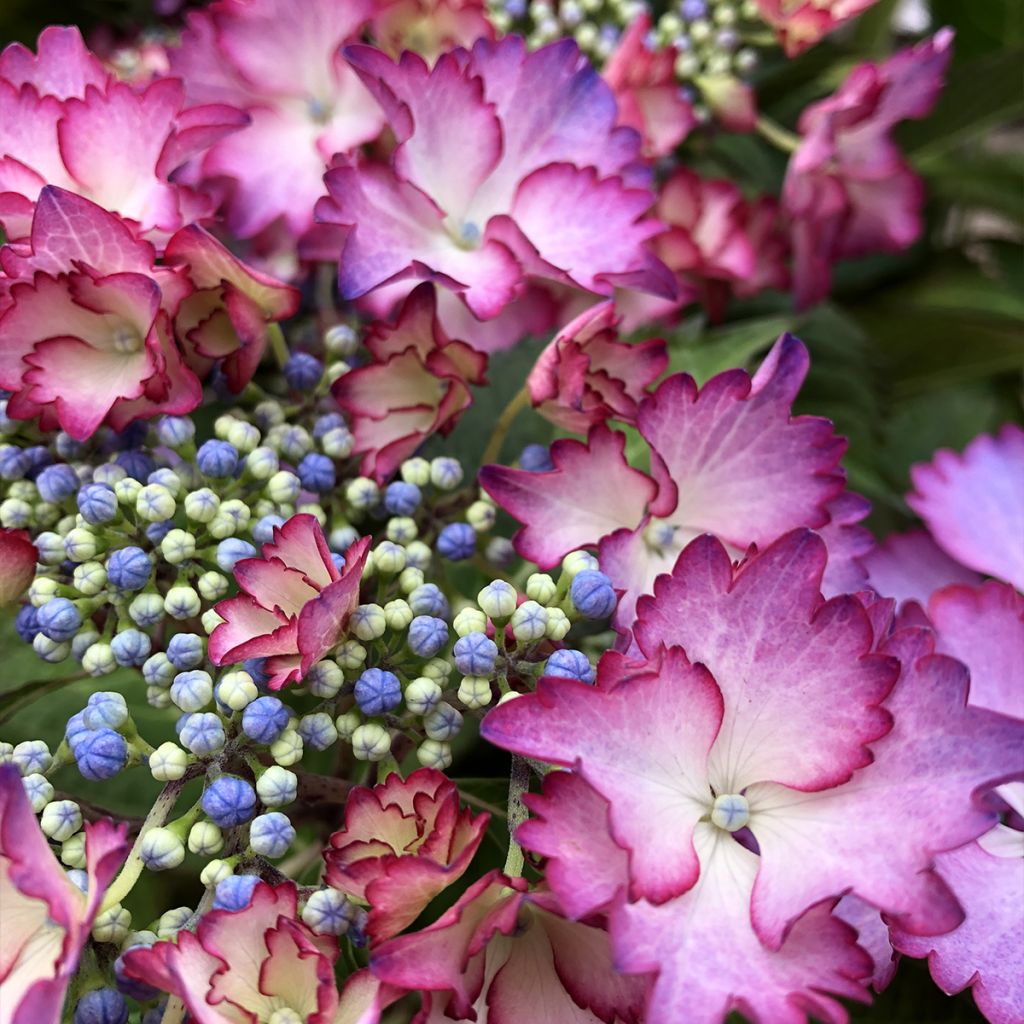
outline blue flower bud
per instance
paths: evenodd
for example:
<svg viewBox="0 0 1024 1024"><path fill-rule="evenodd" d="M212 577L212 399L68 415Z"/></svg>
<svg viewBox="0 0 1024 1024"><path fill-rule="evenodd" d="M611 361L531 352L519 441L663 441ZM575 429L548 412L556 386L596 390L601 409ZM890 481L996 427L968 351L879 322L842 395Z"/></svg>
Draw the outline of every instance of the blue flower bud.
<svg viewBox="0 0 1024 1024"><path fill-rule="evenodd" d="M450 611L448 602L444 595L434 583L428 583L415 588L408 598L408 603L416 615L426 615L441 618L446 618Z"/></svg>
<svg viewBox="0 0 1024 1024"><path fill-rule="evenodd" d="M138 629L130 628L116 635L111 641L111 648L118 665L125 667L137 667L142 665L149 655L151 648L150 638Z"/></svg>
<svg viewBox="0 0 1024 1024"><path fill-rule="evenodd" d="M176 673L175 667L164 652L157 652L149 657L142 666L142 675L148 686L168 686Z"/></svg>
<svg viewBox="0 0 1024 1024"><path fill-rule="evenodd" d="M30 458L23 450L12 445L0 447L0 478L11 481L22 479L30 468Z"/></svg>
<svg viewBox="0 0 1024 1024"><path fill-rule="evenodd" d="M522 451L519 458L519 464L522 469L528 472L547 472L554 469L549 450L546 446L539 444L529 444Z"/></svg>
<svg viewBox="0 0 1024 1024"><path fill-rule="evenodd" d="M270 858L278 858L285 855L295 838L296 832L287 816L279 811L272 811L255 817L250 826L250 845L255 853Z"/></svg>
<svg viewBox="0 0 1024 1024"><path fill-rule="evenodd" d="M610 579L603 573L597 570L585 570L574 576L570 589L570 595L573 604L583 617L594 619L603 619L611 616L617 604L617 598Z"/></svg>
<svg viewBox="0 0 1024 1024"><path fill-rule="evenodd" d="M343 553L358 539L359 535L357 531L351 526L344 526L333 529L330 534L328 540L330 549L335 552Z"/></svg>
<svg viewBox="0 0 1024 1024"><path fill-rule="evenodd" d="M96 466L93 470L93 482L100 483L113 487L119 481L127 478L127 473L122 467L113 463L107 463Z"/></svg>
<svg viewBox="0 0 1024 1024"><path fill-rule="evenodd" d="M414 654L421 657L432 657L446 645L449 635L447 625L442 619L427 615L418 615L413 619L408 628L408 645Z"/></svg>
<svg viewBox="0 0 1024 1024"><path fill-rule="evenodd" d="M323 493L334 489L336 482L336 474L333 461L327 456L316 452L309 452L302 458L297 467L297 473L302 484L306 490L318 493Z"/></svg>
<svg viewBox="0 0 1024 1024"><path fill-rule="evenodd" d="M107 560L107 571L109 583L120 589L130 591L139 590L147 584L152 571L152 564L149 558L141 548L134 546L129 546L113 552Z"/></svg>
<svg viewBox="0 0 1024 1024"><path fill-rule="evenodd" d="M66 598L56 597L50 599L38 609L38 630L51 639L59 642L69 640L76 634L82 624L81 616L73 603Z"/></svg>
<svg viewBox="0 0 1024 1024"><path fill-rule="evenodd" d="M263 696L249 703L243 712L242 729L246 736L258 743L269 744L275 741L287 726L289 717L288 709L277 697Z"/></svg>
<svg viewBox="0 0 1024 1024"><path fill-rule="evenodd" d="M475 553L477 535L470 525L466 523L452 523L447 525L441 530L437 540L437 551L443 557L451 561L459 561L469 559Z"/></svg>
<svg viewBox="0 0 1024 1024"><path fill-rule="evenodd" d="M216 824L222 828L231 828L242 824L251 819L255 812L257 801L255 790L248 782L237 776L225 774L218 777L209 784L201 797L201 807L205 814Z"/></svg>
<svg viewBox="0 0 1024 1024"><path fill-rule="evenodd" d="M304 352L297 352L290 356L284 365L283 372L290 388L295 391L300 392L312 391L319 383L323 374L323 364L313 356Z"/></svg>
<svg viewBox="0 0 1024 1024"><path fill-rule="evenodd" d="M113 966L114 976L118 991L124 995L142 1002L146 1002L154 998L159 994L159 990L143 982L130 977L125 973L123 953L115 961ZM135 943L130 948L140 948L143 943Z"/></svg>
<svg viewBox="0 0 1024 1024"><path fill-rule="evenodd" d="M232 477L237 469L239 456L237 450L228 442L216 440L208 440L199 448L196 458L196 463L200 471L206 476L212 478L225 478Z"/></svg>
<svg viewBox="0 0 1024 1024"><path fill-rule="evenodd" d="M328 749L338 738L338 733L333 720L330 715L325 712L317 712L311 714L303 715L298 724L297 731L303 741L304 746L317 751Z"/></svg>
<svg viewBox="0 0 1024 1024"><path fill-rule="evenodd" d="M76 492L80 484L79 478L71 466L63 463L45 467L36 478L36 485L43 500L54 503L59 503Z"/></svg>
<svg viewBox="0 0 1024 1024"><path fill-rule="evenodd" d="M174 527L174 521L169 519L164 521L150 524L146 527L145 532L146 537L154 546L158 546L161 542Z"/></svg>
<svg viewBox="0 0 1024 1024"><path fill-rule="evenodd" d="M259 881L259 877L255 875L231 875L217 884L213 904L213 909L232 911L239 911L248 906L251 901L253 893Z"/></svg>
<svg viewBox="0 0 1024 1024"><path fill-rule="evenodd" d="M67 871L67 877L82 893L88 893L88 874L85 870L79 869L71 869Z"/></svg>
<svg viewBox="0 0 1024 1024"><path fill-rule="evenodd" d="M38 617L38 610L30 605L23 605L19 610L15 619L15 628L21 640L27 643L31 643L40 631Z"/></svg>
<svg viewBox="0 0 1024 1024"><path fill-rule="evenodd" d="M257 549L250 543L234 536L219 542L216 551L216 561L219 568L225 572L231 572L239 560L257 556Z"/></svg>
<svg viewBox="0 0 1024 1024"><path fill-rule="evenodd" d="M198 667L204 659L204 642L202 637L193 633L184 632L173 635L168 643L166 653L168 659L175 668L182 671Z"/></svg>
<svg viewBox="0 0 1024 1024"><path fill-rule="evenodd" d="M86 727L93 730L104 728L116 729L129 720L129 711L125 698L121 693L114 691L100 691L90 695L86 707L83 711L83 720Z"/></svg>
<svg viewBox="0 0 1024 1024"><path fill-rule="evenodd" d="M171 448L179 448L191 442L195 435L195 426L191 419L184 417L165 416L157 421L156 428L157 438L161 444Z"/></svg>
<svg viewBox="0 0 1024 1024"><path fill-rule="evenodd" d="M129 1012L124 997L114 988L102 988L91 991L84 995L75 1008L72 1024L127 1024Z"/></svg>
<svg viewBox="0 0 1024 1024"><path fill-rule="evenodd" d="M79 742L90 732L89 728L85 723L84 711L80 711L69 718L65 729L65 738L74 753Z"/></svg>
<svg viewBox="0 0 1024 1024"><path fill-rule="evenodd" d="M371 668L364 671L355 684L354 693L356 701L363 713L367 715L379 715L397 706L401 700L401 688L399 679L394 673L376 668Z"/></svg>
<svg viewBox="0 0 1024 1024"><path fill-rule="evenodd" d="M472 632L460 638L454 646L454 660L459 672L465 675L488 677L493 674L498 653L497 645L486 634L479 632Z"/></svg>
<svg viewBox="0 0 1024 1024"><path fill-rule="evenodd" d="M60 430L57 434L54 440L54 449L59 457L68 461L73 461L82 456L86 449L85 443L72 438L64 432Z"/></svg>
<svg viewBox="0 0 1024 1024"><path fill-rule="evenodd" d="M244 660L242 668L250 675L257 686L265 689L270 677L269 673L265 669L266 658L254 657Z"/></svg>
<svg viewBox="0 0 1024 1024"><path fill-rule="evenodd" d="M140 482L144 482L156 467L154 461L146 454L137 450L120 451L115 460L115 464L123 469L127 476L134 478Z"/></svg>
<svg viewBox="0 0 1024 1024"><path fill-rule="evenodd" d="M73 745L73 752L79 771L83 777L91 781L102 781L116 776L125 766L128 754L126 741L122 736L107 727L95 730L90 730Z"/></svg>
<svg viewBox="0 0 1024 1024"><path fill-rule="evenodd" d="M204 756L215 753L224 747L226 739L221 719L212 712L184 714L179 721L178 735L181 742L189 751L198 756Z"/></svg>
<svg viewBox="0 0 1024 1024"><path fill-rule="evenodd" d="M400 516L409 516L413 514L422 500L422 493L417 485L401 481L396 481L388 485L384 497L384 506L390 514Z"/></svg>
<svg viewBox="0 0 1024 1024"><path fill-rule="evenodd" d="M285 520L282 516L275 514L270 514L261 518L255 525L252 530L253 540L260 544L270 543L273 539L273 533L274 527L279 527L283 525Z"/></svg>
<svg viewBox="0 0 1024 1024"><path fill-rule="evenodd" d="M569 649L562 649L554 652L547 660L544 671L544 675L578 680L588 684L593 683L595 678L595 671L588 658L580 651Z"/></svg>

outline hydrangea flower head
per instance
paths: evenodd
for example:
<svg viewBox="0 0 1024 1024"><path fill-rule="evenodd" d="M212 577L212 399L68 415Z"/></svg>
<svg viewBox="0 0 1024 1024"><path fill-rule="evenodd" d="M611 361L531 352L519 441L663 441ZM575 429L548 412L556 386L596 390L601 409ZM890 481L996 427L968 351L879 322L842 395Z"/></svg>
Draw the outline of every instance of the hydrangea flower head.
<svg viewBox="0 0 1024 1024"><path fill-rule="evenodd" d="M182 80L164 77L138 90L102 71L96 59L86 52L76 29L54 29L42 33L37 59L17 44L0 58L0 215L7 237L17 240L27 235L33 205L43 185L52 184L80 194L117 213L158 245L183 225L213 212L213 201L172 180L174 172L217 139L244 126L249 120L243 112L222 103L187 107Z"/></svg>
<svg viewBox="0 0 1024 1024"><path fill-rule="evenodd" d="M1024 461L1024 428L1009 423L995 436L981 435L973 440L961 455L945 449L936 452L930 463L915 465L910 471L915 490L907 498L908 504L922 517L939 546L950 556L965 566L1010 582L1020 590L1024 590Z"/></svg>
<svg viewBox="0 0 1024 1024"><path fill-rule="evenodd" d="M632 344L619 341L614 306L610 301L592 306L560 330L541 354L530 373L526 385L532 402L539 413L563 429L583 433L610 418L634 423L638 406L648 387L666 368L668 360L664 342L658 339Z"/></svg>
<svg viewBox="0 0 1024 1024"><path fill-rule="evenodd" d="M335 984L333 964L338 952L335 940L317 935L297 919L297 893L292 882L272 887L259 881L254 887L248 905L239 910L212 910L202 917L195 932L179 931L174 942L161 941L150 947L129 949L123 957L125 975L181 998L195 1024L246 1024L255 1019L270 1020L275 1011L291 1009L296 1019L313 1024L334 1024L339 998Z"/></svg>
<svg viewBox="0 0 1024 1024"><path fill-rule="evenodd" d="M951 53L953 32L945 28L931 38L876 65L867 63L855 67L835 94L805 109L798 124L803 140L790 161L783 189L783 209L791 227L798 306L814 305L828 294L832 261L862 256L873 252L905 250L919 235L923 187L891 138L892 129L900 120L924 118L931 111L941 88Z"/></svg>
<svg viewBox="0 0 1024 1024"><path fill-rule="evenodd" d="M435 286L424 282L405 299L394 324L377 321L369 329L365 343L374 361L337 378L331 392L350 420L355 452L362 455L361 472L383 482L434 433L448 435L472 400L470 385L483 384L487 358L461 341L449 339L437 319Z"/></svg>
<svg viewBox="0 0 1024 1024"><path fill-rule="evenodd" d="M354 788L347 801L344 826L330 837L330 848L325 852L327 884L371 905L366 932L372 945L392 937L412 923L434 896L463 876L482 840L489 818L485 813L474 817L468 810L460 810L458 789L438 771L423 767L403 780L395 773L372 789Z"/></svg>
<svg viewBox="0 0 1024 1024"><path fill-rule="evenodd" d="M340 258L340 287L345 298L356 298L390 282L410 277L432 279L458 293L476 318L491 319L524 291L528 276L546 278L605 295L617 285L673 293L664 268L646 251L645 242L661 229L657 222L643 217L652 197L646 186L649 173L638 160L639 140L634 130L616 126L616 104L609 88L568 39L528 53L522 40L512 35L495 44L479 39L469 51L458 49L439 58L432 68L410 51L396 63L372 47L354 46L346 50L347 58L385 110L398 143L389 166L343 160L325 176L330 196L317 205L317 219L346 229L346 238Z"/></svg>
<svg viewBox="0 0 1024 1024"><path fill-rule="evenodd" d="M220 0L204 9L190 13L180 46L169 50L171 70L185 81L191 103L229 103L247 112L252 124L235 138L224 137L203 156L200 173L209 179L226 178L230 185L227 203L228 226L237 237L248 238L277 223L295 240L312 226L312 207L322 192L322 175L332 156L375 139L383 124L382 112L339 53L343 44L358 39L376 5L366 0L337 3L332 0L306 0L298 5L282 0Z"/></svg>
<svg viewBox="0 0 1024 1024"><path fill-rule="evenodd" d="M637 130L643 138L643 153L652 158L670 154L696 125L697 121L692 105L682 95L674 68L677 52L672 46L655 49L648 48L647 38L651 28L651 17L645 12L631 22L605 66L603 74L613 91L619 107L621 123Z"/></svg>
<svg viewBox="0 0 1024 1024"><path fill-rule="evenodd" d="M299 680L341 639L349 617L359 603L359 584L369 545L369 538L362 538L347 549L343 571L336 567L318 521L310 514L295 515L282 526L273 528L273 541L262 546L262 557L239 560L232 571L244 593L217 603L216 610L224 620L210 636L209 655L215 665L231 664L255 657L264 658L271 690Z"/></svg>
<svg viewBox="0 0 1024 1024"><path fill-rule="evenodd" d="M566 920L552 892L529 892L523 878L506 878L493 870L467 889L459 901L436 922L422 931L392 939L372 953L371 968L375 976L396 987L424 990L424 1008L417 1020L506 1020L553 1021L592 1024L608 1021L639 1024L646 980L623 977L614 968L606 932L599 927Z"/></svg>
<svg viewBox="0 0 1024 1024"><path fill-rule="evenodd" d="M0 528L0 607L15 602L30 584L34 576L38 552L27 531L5 528Z"/></svg>
<svg viewBox="0 0 1024 1024"><path fill-rule="evenodd" d="M855 17L873 5L877 0L756 0L757 12L774 29L788 56L794 57L810 47L841 24Z"/></svg>
<svg viewBox="0 0 1024 1024"><path fill-rule="evenodd" d="M557 440L550 451L556 468L539 473L485 466L480 482L496 501L525 525L515 539L518 551L543 567L553 566L570 550L598 545L600 566L622 595L615 624L624 629L631 625L636 599L650 590L656 576L671 569L681 549L699 533L713 532L739 553L752 544L765 545L795 526L823 527L830 517L826 507L844 488L838 464L845 445L825 419L791 416L790 408L808 369L808 353L799 340L786 335L775 345L753 378L740 369L719 374L701 388L686 374L673 374L638 405L637 428L652 449L652 476L630 467L624 456L625 436L600 425L591 431L587 444ZM604 483L597 493L592 486L596 474Z"/></svg>
<svg viewBox="0 0 1024 1024"><path fill-rule="evenodd" d="M71 881L51 851L35 817L16 767L0 764L0 888L3 894L3 952L0 975L3 981L3 1018L13 1024L46 1024L60 1020L65 995L106 890L119 869L127 851L125 828L103 821L85 826L86 888L85 893Z"/></svg>
<svg viewBox="0 0 1024 1024"><path fill-rule="evenodd" d="M698 538L639 605L635 636L644 662L606 654L595 687L569 679L543 679L537 692L492 710L482 727L487 738L524 755L571 767L581 782L555 785L550 801L567 801L565 827L552 802L522 839L562 862L548 879L579 914L610 908L612 940L620 970L659 973L646 1019L653 1022L687 1019L718 1021L732 1008L789 1021L782 1009L796 1001L827 1021L844 1019L827 992L858 998L856 978L871 974L871 961L853 944L853 932L830 915L830 901L850 889L916 935L948 931L963 918L957 902L932 867L935 851L954 848L989 829L996 815L972 798L978 788L1024 772L1020 748L1024 723L966 705L967 673L961 664L934 653L933 638L919 630L898 632L875 653L875 629L860 603L849 595L823 602L818 589L827 558L823 542L808 531L793 531L736 569L717 540ZM568 838L575 821L605 803L609 848L622 850L591 875L592 854L579 861ZM717 946L731 951L719 962L737 967L708 973L705 952ZM606 728L632 717L636 727Z"/></svg>

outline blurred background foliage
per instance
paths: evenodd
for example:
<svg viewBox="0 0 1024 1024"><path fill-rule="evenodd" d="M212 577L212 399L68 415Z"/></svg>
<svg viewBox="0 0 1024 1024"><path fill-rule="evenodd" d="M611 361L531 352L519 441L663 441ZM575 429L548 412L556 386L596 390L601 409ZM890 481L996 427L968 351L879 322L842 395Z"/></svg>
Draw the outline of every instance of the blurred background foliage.
<svg viewBox="0 0 1024 1024"><path fill-rule="evenodd" d="M906 253L873 257L839 267L832 301L805 314L794 314L787 296L768 295L733 306L726 324L710 328L698 313L670 331L673 370L686 370L702 381L728 367L753 364L781 332L789 329L809 344L813 364L797 411L831 417L850 443L846 463L852 487L870 498L875 508L869 524L881 536L912 521L904 499L910 466L942 446L960 449L976 434L1022 418L1024 376L1024 5L1018 0L930 0L932 28L951 24L956 30L955 53L946 88L934 113L924 121L904 124L898 136L907 158L926 182L925 230L919 242ZM761 111L791 129L805 105L834 90L855 62L882 58L901 42L892 32L896 0L882 0L856 22L795 60L766 59L756 78ZM81 708L97 684L40 662L5 621L0 627L5 672L0 677L0 732L7 741L60 736L69 715ZM154 20L153 0L0 0L0 44L16 39L31 43L47 23L78 23L85 33L125 34ZM699 172L733 178L750 194L779 194L787 157L756 136L718 133L687 142L687 159ZM923 963L909 962L872 1008L851 1008L854 1018L906 1024L982 1021L968 993L948 1000L931 984ZM471 409L444 448L473 465L479 460L495 413L519 388L539 349L538 343L526 343L491 360L489 399ZM507 766L504 754L476 748L468 729L454 771L467 798L496 812L475 875L501 863L505 842L502 814ZM187 863L138 887L143 911L196 902L198 863ZM173 736L173 716L145 706L142 680L130 671L103 680L103 688L133 693L141 731L154 745ZM103 784L103 806L137 818L145 813L154 794L131 772ZM506 441L506 461L529 442L551 440L551 427L537 417L521 416ZM88 803L96 790L69 769L55 780L58 788ZM324 814L340 820L340 807L329 807Z"/></svg>

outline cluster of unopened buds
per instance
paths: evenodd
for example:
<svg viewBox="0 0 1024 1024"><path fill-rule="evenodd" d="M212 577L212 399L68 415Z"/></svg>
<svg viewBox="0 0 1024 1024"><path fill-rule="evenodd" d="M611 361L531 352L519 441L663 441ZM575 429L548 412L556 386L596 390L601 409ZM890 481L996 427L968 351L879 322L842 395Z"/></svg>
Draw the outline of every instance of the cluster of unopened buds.
<svg viewBox="0 0 1024 1024"><path fill-rule="evenodd" d="M832 263L867 251L905 249L919 234L919 183L890 138L898 120L926 117L940 89L952 41L948 31L852 74L836 93L804 111L799 137L759 120L749 77L770 39L796 54L868 3L682 0L655 19L640 0L352 0L219 0L189 12L175 33L141 37L100 59L73 28L47 28L35 52L15 43L0 56L0 603L9 607L11 664L35 666L0 702L0 1024L377 1024L385 1020L670 1024L724 1021L734 1010L767 1024L846 1020L842 1000L867 1002L890 981L900 957L928 957L936 983L950 993L968 986L993 1024L1020 1020L1020 925L1011 906L1024 856L1024 650L1024 431L1014 425L915 467L909 503L923 525L878 544L862 525L870 505L847 488L843 440L827 419L792 413L811 358L801 340L780 336L754 373L730 368L701 383L675 368L667 342L635 335L698 304L719 320L732 300L791 289L802 307L828 295ZM702 177L672 156L693 127L714 120L724 130L760 130L792 155L782 196L748 198L735 183ZM521 381L495 355L533 337L548 340ZM544 438L508 455L521 416Z"/></svg>

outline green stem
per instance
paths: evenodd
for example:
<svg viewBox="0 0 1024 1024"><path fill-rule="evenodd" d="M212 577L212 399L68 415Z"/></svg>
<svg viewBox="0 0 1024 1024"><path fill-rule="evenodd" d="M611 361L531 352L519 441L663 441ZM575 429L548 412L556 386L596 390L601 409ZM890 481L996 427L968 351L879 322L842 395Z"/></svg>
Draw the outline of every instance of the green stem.
<svg viewBox="0 0 1024 1024"><path fill-rule="evenodd" d="M795 152L801 143L800 137L784 128L776 122L766 116L762 115L757 118L756 127L759 134L783 152L790 153Z"/></svg>
<svg viewBox="0 0 1024 1024"><path fill-rule="evenodd" d="M522 849L515 838L515 833L519 825L527 820L528 814L523 798L529 788L530 776L528 763L517 755L513 755L511 766L507 818L510 844L503 872L509 878L521 876L525 861Z"/></svg>
<svg viewBox="0 0 1024 1024"><path fill-rule="evenodd" d="M500 454L503 442L512 424L520 412L530 404L530 395L524 386L510 401L499 416L492 434L484 451L481 461L481 466L496 462Z"/></svg>
<svg viewBox="0 0 1024 1024"><path fill-rule="evenodd" d="M279 367L283 369L289 357L289 350L281 327L277 322L272 322L267 325L267 331L269 343L272 352Z"/></svg>
<svg viewBox="0 0 1024 1024"><path fill-rule="evenodd" d="M150 829L161 826L166 822L186 781L182 779L167 783L149 811L126 861L116 879L107 891L100 909L100 913L123 901L129 894L141 875L144 866L139 853L143 839Z"/></svg>

